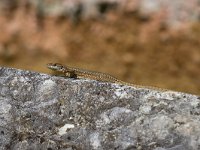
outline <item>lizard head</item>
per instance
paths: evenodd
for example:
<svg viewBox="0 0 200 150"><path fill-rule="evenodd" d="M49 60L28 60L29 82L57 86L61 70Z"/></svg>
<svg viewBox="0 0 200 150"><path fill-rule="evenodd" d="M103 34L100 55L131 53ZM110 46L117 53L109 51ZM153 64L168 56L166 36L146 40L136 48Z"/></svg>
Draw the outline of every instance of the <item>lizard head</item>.
<svg viewBox="0 0 200 150"><path fill-rule="evenodd" d="M49 69L57 71L64 71L65 67L61 64L57 63L48 63L47 66Z"/></svg>

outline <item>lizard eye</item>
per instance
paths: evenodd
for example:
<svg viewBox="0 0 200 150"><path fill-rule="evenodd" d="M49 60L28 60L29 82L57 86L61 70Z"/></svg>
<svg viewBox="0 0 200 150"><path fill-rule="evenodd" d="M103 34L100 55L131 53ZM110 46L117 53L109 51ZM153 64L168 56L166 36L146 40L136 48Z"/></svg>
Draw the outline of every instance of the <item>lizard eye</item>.
<svg viewBox="0 0 200 150"><path fill-rule="evenodd" d="M64 68L63 65L56 63L55 66L56 67L60 69L60 70Z"/></svg>
<svg viewBox="0 0 200 150"><path fill-rule="evenodd" d="M60 69L63 69L63 66L59 66Z"/></svg>

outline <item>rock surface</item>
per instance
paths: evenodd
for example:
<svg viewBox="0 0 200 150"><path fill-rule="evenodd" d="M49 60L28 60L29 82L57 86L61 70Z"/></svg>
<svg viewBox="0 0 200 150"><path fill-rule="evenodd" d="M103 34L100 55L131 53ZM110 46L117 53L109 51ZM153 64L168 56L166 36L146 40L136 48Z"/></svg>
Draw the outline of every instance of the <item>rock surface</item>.
<svg viewBox="0 0 200 150"><path fill-rule="evenodd" d="M164 92L147 89L137 88L115 84L98 82L98 81L78 79L69 79L32 72L8 68L0 68L0 149L15 149L50 150L59 149L63 150L82 149L106 150L113 149L120 150L124 149L129 150L135 149L146 150L196 150L200 149L200 97L184 93L170 91Z"/></svg>

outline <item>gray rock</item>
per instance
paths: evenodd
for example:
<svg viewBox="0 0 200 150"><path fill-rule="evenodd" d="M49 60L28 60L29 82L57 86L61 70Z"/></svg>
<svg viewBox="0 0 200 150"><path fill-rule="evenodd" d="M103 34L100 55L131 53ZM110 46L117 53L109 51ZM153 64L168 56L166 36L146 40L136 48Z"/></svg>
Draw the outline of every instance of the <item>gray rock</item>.
<svg viewBox="0 0 200 150"><path fill-rule="evenodd" d="M90 149L99 150L104 149L109 150L113 149L120 150L124 149L129 150L139 149L152 150L196 150L200 149L200 97L193 95L184 93L169 91L163 92L150 89L137 88L123 85L99 82L93 80L73 79L69 79L62 77L50 76L50 75L8 68L0 68L0 149L17 149L50 150L59 149L63 150L82 149Z"/></svg>

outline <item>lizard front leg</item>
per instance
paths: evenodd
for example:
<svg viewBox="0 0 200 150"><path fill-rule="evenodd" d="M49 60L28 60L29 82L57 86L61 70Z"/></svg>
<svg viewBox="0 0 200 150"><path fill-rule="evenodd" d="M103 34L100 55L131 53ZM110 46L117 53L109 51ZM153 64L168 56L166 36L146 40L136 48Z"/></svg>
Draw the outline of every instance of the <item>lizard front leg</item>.
<svg viewBox="0 0 200 150"><path fill-rule="evenodd" d="M70 78L75 78L76 80L77 76L78 75L74 72L76 71L67 71L66 73L65 71L65 76L66 76Z"/></svg>

